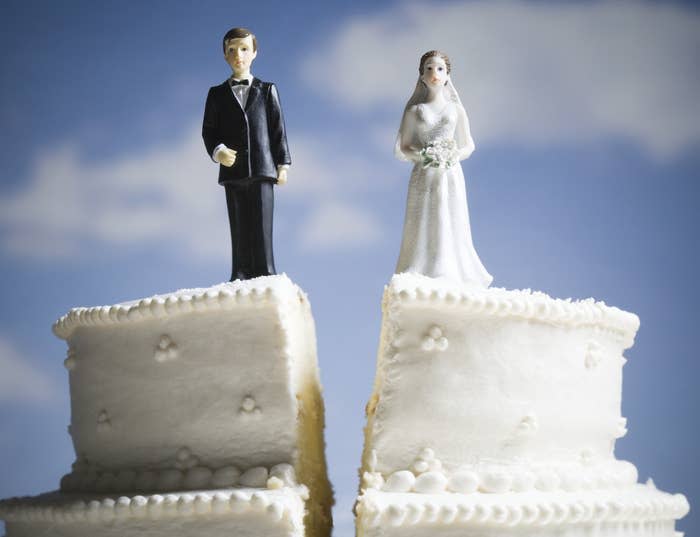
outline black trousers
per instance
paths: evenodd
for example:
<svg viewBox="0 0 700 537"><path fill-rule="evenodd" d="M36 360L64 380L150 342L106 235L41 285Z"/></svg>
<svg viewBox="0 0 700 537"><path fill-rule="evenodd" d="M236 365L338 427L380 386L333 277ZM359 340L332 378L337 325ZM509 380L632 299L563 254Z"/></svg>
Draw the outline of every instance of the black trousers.
<svg viewBox="0 0 700 537"><path fill-rule="evenodd" d="M231 235L232 251L232 268L231 281L238 279L249 279L259 276L276 274L274 263L272 243L273 229L273 209L274 205L273 184L271 180L258 180L243 184L225 184L226 196Z"/></svg>

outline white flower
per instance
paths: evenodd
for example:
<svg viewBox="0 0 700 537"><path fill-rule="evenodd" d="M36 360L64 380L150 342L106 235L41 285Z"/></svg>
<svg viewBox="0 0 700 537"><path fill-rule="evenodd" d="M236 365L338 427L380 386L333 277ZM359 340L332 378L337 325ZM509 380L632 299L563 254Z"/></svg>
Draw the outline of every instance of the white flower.
<svg viewBox="0 0 700 537"><path fill-rule="evenodd" d="M441 139L427 143L420 153L422 166L425 168L431 167L448 169L454 165L456 161L456 145L454 139Z"/></svg>

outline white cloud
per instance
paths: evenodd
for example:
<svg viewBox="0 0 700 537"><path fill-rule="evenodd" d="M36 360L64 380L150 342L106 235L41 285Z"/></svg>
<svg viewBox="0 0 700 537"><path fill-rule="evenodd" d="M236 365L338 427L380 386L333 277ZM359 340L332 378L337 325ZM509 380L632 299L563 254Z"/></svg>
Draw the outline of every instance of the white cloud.
<svg viewBox="0 0 700 537"><path fill-rule="evenodd" d="M94 154L90 160L81 155L75 146L65 145L38 156L25 188L0 200L0 224L5 228L2 239L5 248L20 255L49 258L74 255L84 249L84 240L93 240L105 246L142 243L152 241L172 241L195 255L214 254L221 243L211 230L225 212L223 198L216 182L214 166L209 167L202 150L201 139L194 129L188 129L188 134L173 146L151 148L141 154L99 161Z"/></svg>
<svg viewBox="0 0 700 537"><path fill-rule="evenodd" d="M306 62L308 72L320 65L334 66L334 74L323 87L328 97L369 113L380 105L391 104L399 115L416 82L418 58L426 50L437 48L448 52L452 59L455 83L469 112L477 142L501 141L540 145L560 141L585 141L608 135L628 137L648 148L654 155L670 155L700 141L700 99L700 73L696 67L700 35L700 11L677 4L634 1L600 1L563 3L485 0L442 4L402 3L375 16L354 18L333 32L333 38ZM367 83L357 84L358 76Z"/></svg>
<svg viewBox="0 0 700 537"><path fill-rule="evenodd" d="M323 203L318 204L303 225L301 235L301 245L308 250L317 250L355 248L374 243L380 239L382 226L372 213L358 205L337 200L329 200Z"/></svg>
<svg viewBox="0 0 700 537"><path fill-rule="evenodd" d="M205 259L228 255L228 227L223 189L216 182L217 168L205 155L201 140L200 129L196 127L187 128L179 141L171 145L144 149L141 153L109 158L101 161L81 155L77 145L64 145L37 157L25 187L0 199L0 243L5 250L18 256L40 259L66 258L86 254L90 241L103 248L166 243L186 257ZM373 216L350 200L352 193L366 189L376 177L362 158L350 156L341 148L333 147L320 136L302 134L292 139L293 166L290 170L288 185L278 190L278 194L305 206L303 212L316 215L298 229L305 246L312 245L318 249L352 247L374 240L375 235L367 230ZM347 241L336 240L343 230L337 228L338 218L328 218L329 207L341 207L340 216L353 217L358 224L347 233ZM319 221L328 226L323 231L313 228Z"/></svg>
<svg viewBox="0 0 700 537"><path fill-rule="evenodd" d="M6 402L15 401L34 403L47 403L55 399L58 394L57 388L46 374L32 365L6 340L0 337L0 401Z"/></svg>

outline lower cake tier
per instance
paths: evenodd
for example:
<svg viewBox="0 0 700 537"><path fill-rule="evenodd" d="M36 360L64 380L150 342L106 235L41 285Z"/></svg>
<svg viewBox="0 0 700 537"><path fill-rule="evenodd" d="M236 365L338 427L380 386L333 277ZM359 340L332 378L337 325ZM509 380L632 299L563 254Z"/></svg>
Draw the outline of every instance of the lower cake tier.
<svg viewBox="0 0 700 537"><path fill-rule="evenodd" d="M688 502L682 494L673 495L659 491L651 483L618 490L572 493L440 494L395 493L369 490L360 496L356 504L357 526L357 537L546 537L678 537L682 534L675 532L675 520L683 517L689 510Z"/></svg>
<svg viewBox="0 0 700 537"><path fill-rule="evenodd" d="M305 487L296 487L273 490L246 488L129 496L94 496L59 493L50 493L35 497L14 499L0 502L0 517L6 521L7 537L222 537L297 537L321 535L312 528L304 529L304 504L309 494Z"/></svg>

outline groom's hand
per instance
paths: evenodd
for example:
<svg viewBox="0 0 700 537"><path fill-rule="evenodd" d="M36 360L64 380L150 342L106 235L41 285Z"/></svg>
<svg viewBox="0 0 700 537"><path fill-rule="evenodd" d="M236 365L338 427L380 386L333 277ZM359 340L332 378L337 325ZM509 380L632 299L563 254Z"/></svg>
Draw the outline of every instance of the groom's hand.
<svg viewBox="0 0 700 537"><path fill-rule="evenodd" d="M287 168L279 168L277 174L277 184L279 185L283 185L287 183Z"/></svg>
<svg viewBox="0 0 700 537"><path fill-rule="evenodd" d="M236 159L237 152L235 150L228 148L223 148L217 152L216 157L219 163L227 167L231 167L235 163Z"/></svg>

